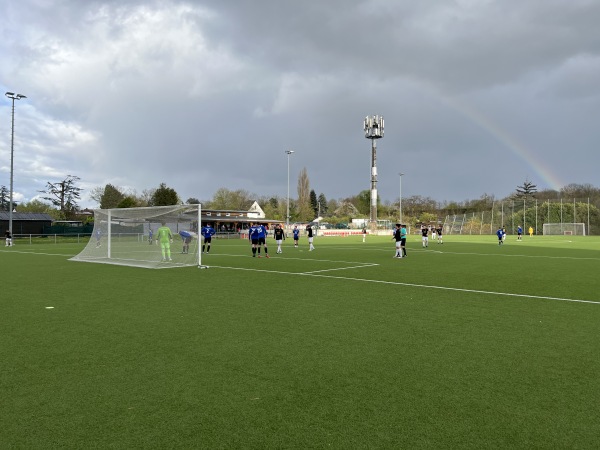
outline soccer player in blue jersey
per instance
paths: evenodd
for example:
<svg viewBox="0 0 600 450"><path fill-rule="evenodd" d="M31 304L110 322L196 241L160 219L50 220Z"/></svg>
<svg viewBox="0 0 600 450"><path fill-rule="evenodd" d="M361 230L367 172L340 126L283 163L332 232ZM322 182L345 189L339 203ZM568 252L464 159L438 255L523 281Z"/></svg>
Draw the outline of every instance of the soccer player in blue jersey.
<svg viewBox="0 0 600 450"><path fill-rule="evenodd" d="M501 245L503 244L503 238L504 234L503 229L504 228L500 227L499 228L496 233L496 234L498 238L498 244Z"/></svg>
<svg viewBox="0 0 600 450"><path fill-rule="evenodd" d="M183 230L179 230L179 234L182 239L183 243L182 248L182 254L186 254L189 253L189 246L192 240L192 236L189 231Z"/></svg>
<svg viewBox="0 0 600 450"><path fill-rule="evenodd" d="M517 240L522 240L523 229L520 224L519 226L518 224L517 233L518 235Z"/></svg>
<svg viewBox="0 0 600 450"><path fill-rule="evenodd" d="M300 230L296 227L298 226L294 226L293 233L294 247L297 248L298 246L299 236Z"/></svg>
<svg viewBox="0 0 600 450"><path fill-rule="evenodd" d="M262 224L258 225L259 229L258 238L258 243L257 247L258 251L258 257L260 257L261 247L261 245L264 249L265 257L269 258L266 240L268 232L266 227Z"/></svg>
<svg viewBox="0 0 600 450"><path fill-rule="evenodd" d="M212 236L216 234L216 232L214 228L209 224L207 224L207 225L201 228L201 234L203 237L202 253L204 253L206 247L206 254L210 251Z"/></svg>
<svg viewBox="0 0 600 450"><path fill-rule="evenodd" d="M256 223L252 223L248 231L249 239L251 243L252 252L252 256L256 258L257 252L257 248L259 244L259 235L261 231L260 225Z"/></svg>

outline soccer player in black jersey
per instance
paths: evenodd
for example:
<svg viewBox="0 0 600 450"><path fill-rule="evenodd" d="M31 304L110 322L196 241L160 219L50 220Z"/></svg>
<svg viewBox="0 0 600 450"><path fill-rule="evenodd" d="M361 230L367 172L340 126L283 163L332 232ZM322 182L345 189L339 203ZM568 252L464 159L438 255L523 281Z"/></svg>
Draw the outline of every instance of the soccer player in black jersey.
<svg viewBox="0 0 600 450"><path fill-rule="evenodd" d="M401 249L402 240L401 229L401 224L396 224L396 229L394 230L392 239L395 240L395 246L396 252L394 258L402 258Z"/></svg>
<svg viewBox="0 0 600 450"><path fill-rule="evenodd" d="M422 236L422 244L424 248L427 247L428 247L428 227L424 225L423 224L421 228Z"/></svg>
<svg viewBox="0 0 600 450"><path fill-rule="evenodd" d="M276 253L282 253L281 244L282 246L282 241L285 240L285 234L283 228L278 223L275 227L274 232L274 238L276 241L278 247Z"/></svg>

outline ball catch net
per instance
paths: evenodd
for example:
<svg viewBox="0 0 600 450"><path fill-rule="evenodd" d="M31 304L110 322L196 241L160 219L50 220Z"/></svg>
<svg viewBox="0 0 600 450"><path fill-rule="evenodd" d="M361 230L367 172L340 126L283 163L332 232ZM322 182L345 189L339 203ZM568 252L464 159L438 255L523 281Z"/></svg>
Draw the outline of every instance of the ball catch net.
<svg viewBox="0 0 600 450"><path fill-rule="evenodd" d="M108 209L94 209L94 227L92 235L86 247L70 260L150 268L168 268L190 266L201 266L201 258L199 250L199 237L198 232L201 221L201 205L176 205L170 206ZM172 240L163 238L161 243L158 232L160 227L166 227L171 231Z"/></svg>
<svg viewBox="0 0 600 450"><path fill-rule="evenodd" d="M586 235L585 224L583 223L543 223L543 235L579 235L584 236Z"/></svg>

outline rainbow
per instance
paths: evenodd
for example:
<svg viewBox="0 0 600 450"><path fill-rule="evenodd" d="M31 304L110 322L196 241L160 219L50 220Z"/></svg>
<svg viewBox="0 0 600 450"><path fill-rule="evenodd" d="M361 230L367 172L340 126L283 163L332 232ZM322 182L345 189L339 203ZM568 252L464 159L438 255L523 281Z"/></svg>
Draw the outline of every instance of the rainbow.
<svg viewBox="0 0 600 450"><path fill-rule="evenodd" d="M442 102L451 109L457 112L479 127L487 132L509 149L514 155L525 162L540 178L551 189L559 191L565 184L553 171L546 163L535 156L533 152L506 131L491 121L482 113L471 106L459 100L437 92L430 88L424 88L426 92Z"/></svg>

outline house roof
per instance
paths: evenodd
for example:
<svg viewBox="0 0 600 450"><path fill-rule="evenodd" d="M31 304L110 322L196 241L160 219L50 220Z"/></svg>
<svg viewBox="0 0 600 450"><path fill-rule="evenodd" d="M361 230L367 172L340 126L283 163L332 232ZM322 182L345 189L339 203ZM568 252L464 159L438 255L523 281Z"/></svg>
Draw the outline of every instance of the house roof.
<svg viewBox="0 0 600 450"><path fill-rule="evenodd" d="M13 221L52 221L53 219L49 214L45 213L33 213L13 212L12 217ZM5 221L10 221L10 215L8 211L0 211L0 220Z"/></svg>

